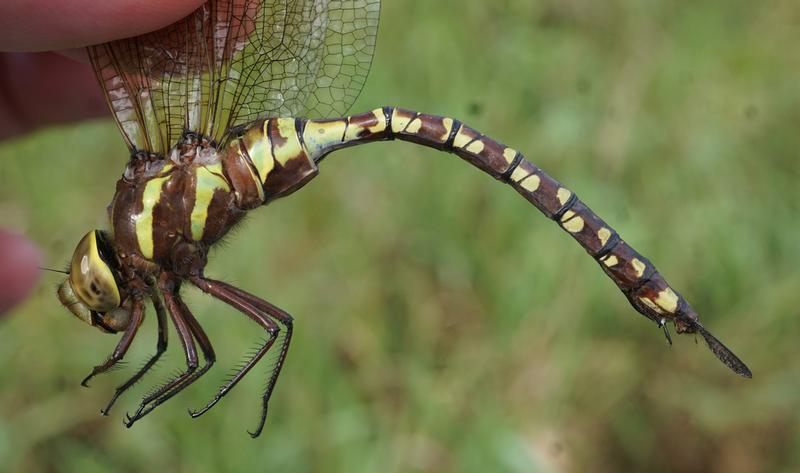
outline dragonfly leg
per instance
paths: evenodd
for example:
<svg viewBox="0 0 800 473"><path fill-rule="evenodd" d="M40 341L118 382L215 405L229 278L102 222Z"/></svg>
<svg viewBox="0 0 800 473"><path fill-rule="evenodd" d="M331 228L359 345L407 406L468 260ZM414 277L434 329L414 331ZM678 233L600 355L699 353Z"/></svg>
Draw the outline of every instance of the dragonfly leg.
<svg viewBox="0 0 800 473"><path fill-rule="evenodd" d="M227 303L246 315L264 328L269 336L256 352L232 378L220 388L214 398L201 409L196 411L190 411L191 417L197 417L205 413L218 402L251 370L273 345L279 336L280 329L278 325L271 317L275 317L288 328L282 345L278 360L268 382L267 388L262 401L262 418L257 431L249 433L254 437L260 434L266 416L268 400L281 369L291 335L292 321L289 315L268 303L223 282L199 277L191 277L191 282L205 292Z"/></svg>
<svg viewBox="0 0 800 473"><path fill-rule="evenodd" d="M176 395L206 373L215 362L216 358L213 348L207 335L199 323L182 300L179 295L175 294L171 303L175 303L175 309L181 313L185 320L193 336L200 347L206 361L202 367L192 373L178 385L174 386L151 401L148 406L139 413L135 420L144 416L161 404Z"/></svg>
<svg viewBox="0 0 800 473"><path fill-rule="evenodd" d="M293 319L291 315L270 303L231 285L221 281L215 282L230 292L246 301L254 307L267 314L284 326L286 333L280 346L280 351L267 383L265 391L262 397L262 408L261 417L258 426L253 432L249 432L251 436L255 438L260 435L265 423L268 409L268 403L280 373L286 357L291 339L293 330Z"/></svg>
<svg viewBox="0 0 800 473"><path fill-rule="evenodd" d="M90 379L97 375L107 371L117 363L122 360L130 346L144 317L144 304L141 298L134 298L131 319L115 349L105 362L97 366L95 366L91 373L82 380L81 385L87 387Z"/></svg>
<svg viewBox="0 0 800 473"><path fill-rule="evenodd" d="M167 317L164 306L159 295L156 291L150 291L150 297L157 316L158 328L158 334L156 352L130 379L123 384L119 386L105 408L100 411L104 415L108 415L113 405L121 395L140 380L144 374L152 368L167 348L167 338L168 334Z"/></svg>
<svg viewBox="0 0 800 473"><path fill-rule="evenodd" d="M658 324L660 328L662 328L664 334L670 346L673 344L672 339L668 330L667 324L665 319L663 318L659 320Z"/></svg>
<svg viewBox="0 0 800 473"><path fill-rule="evenodd" d="M125 422L127 427L131 427L134 422L150 412L152 408L145 410L151 402L155 401L161 396L174 388L184 388L180 385L192 375L196 370L198 366L198 359L194 340L190 329L174 298L178 287L171 281L166 281L168 286L161 288L166 303L167 309L178 334L185 354L187 367L185 371L175 377L163 385L155 389L142 400L138 409L132 416L127 414Z"/></svg>

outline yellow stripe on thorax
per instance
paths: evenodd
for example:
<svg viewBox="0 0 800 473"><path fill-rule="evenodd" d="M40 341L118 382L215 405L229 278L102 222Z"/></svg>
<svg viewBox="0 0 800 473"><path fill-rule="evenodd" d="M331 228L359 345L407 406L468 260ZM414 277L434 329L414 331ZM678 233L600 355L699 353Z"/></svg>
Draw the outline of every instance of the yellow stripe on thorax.
<svg viewBox="0 0 800 473"><path fill-rule="evenodd" d="M192 238L196 241L202 240L203 233L208 215L208 210L215 191L219 189L226 191L230 190L227 180L223 178L223 172L221 163L211 165L196 167L196 178L195 201L190 218Z"/></svg>
<svg viewBox="0 0 800 473"><path fill-rule="evenodd" d="M272 156L271 143L267 131L268 124L271 120L266 120L261 127L255 127L247 131L244 137L244 141L246 145L248 154L259 175L258 177L262 183L274 166L274 160Z"/></svg>
<svg viewBox="0 0 800 473"><path fill-rule="evenodd" d="M273 143L273 155L275 160L283 166L291 159L295 158L302 154L305 154L303 147L295 127L295 118L279 118L274 120L274 126L279 135L285 139L285 143ZM267 176L262 174L262 179L265 183Z"/></svg>
<svg viewBox="0 0 800 473"><path fill-rule="evenodd" d="M133 216L138 244L143 257L148 258L153 258L153 209L159 201L162 187L166 181L170 179L170 175L153 178L146 183L142 198L143 207L141 212Z"/></svg>

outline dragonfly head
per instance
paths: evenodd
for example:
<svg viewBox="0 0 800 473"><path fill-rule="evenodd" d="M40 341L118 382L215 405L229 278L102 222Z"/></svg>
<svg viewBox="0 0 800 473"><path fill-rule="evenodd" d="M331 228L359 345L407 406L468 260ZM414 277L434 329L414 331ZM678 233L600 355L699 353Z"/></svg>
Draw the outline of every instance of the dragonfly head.
<svg viewBox="0 0 800 473"><path fill-rule="evenodd" d="M118 269L112 243L108 234L98 230L92 230L84 236L77 246L70 264L68 278L58 287L58 297L62 304L66 307L78 318L84 322L108 333L115 333L125 329L130 321L130 310L122 302L116 276Z"/></svg>

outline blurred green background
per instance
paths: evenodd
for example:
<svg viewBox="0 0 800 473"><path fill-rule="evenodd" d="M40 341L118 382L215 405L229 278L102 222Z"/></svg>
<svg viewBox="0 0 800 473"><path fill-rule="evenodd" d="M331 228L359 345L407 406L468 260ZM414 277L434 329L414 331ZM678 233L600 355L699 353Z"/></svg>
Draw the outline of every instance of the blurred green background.
<svg viewBox="0 0 800 473"><path fill-rule="evenodd" d="M573 190L641 252L694 304L706 325L753 368L752 381L735 377L693 336L679 336L671 349L655 326L639 316L579 246L512 191L454 157L400 142L375 144L334 154L323 163L321 176L296 195L258 212L213 255L206 274L232 282L288 310L296 319L295 339L272 402L266 432L255 442L244 431L256 423L266 368L257 369L208 415L191 421L185 408L201 406L263 333L241 315L191 289L188 302L214 341L219 363L207 376L128 430L121 425L124 412L135 408L142 393L180 366L183 358L173 332L167 359L105 418L97 413L118 385L154 351L155 318L146 321L125 368L96 379L87 391L77 383L111 351L118 340L78 323L55 299L58 275L45 274L32 299L0 321L0 471L349 472L787 472L800 470L800 414L798 348L800 337L800 223L800 132L800 11L794 1L562 1L386 0L372 74L353 112L390 104L453 116L518 149ZM46 130L0 145L0 221L34 238L52 266L61 266L87 229L106 226L103 215L128 156L114 124L108 120Z"/></svg>

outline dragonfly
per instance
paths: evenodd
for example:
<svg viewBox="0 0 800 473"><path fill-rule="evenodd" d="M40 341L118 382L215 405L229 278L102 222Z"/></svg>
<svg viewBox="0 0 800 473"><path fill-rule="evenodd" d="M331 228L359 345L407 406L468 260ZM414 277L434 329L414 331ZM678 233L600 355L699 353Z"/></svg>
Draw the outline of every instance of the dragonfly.
<svg viewBox="0 0 800 473"><path fill-rule="evenodd" d="M366 81L375 48L381 0L210 0L184 19L155 32L87 48L91 62L130 155L108 209L109 229L89 231L77 245L66 278L56 291L62 304L80 320L105 332L122 334L114 351L83 380L83 385L123 360L143 321L147 302L153 304L158 326L156 353L128 380L117 388L102 413L107 416L117 399L148 372L166 349L169 320L175 326L185 357L186 368L148 393L124 422L129 427L204 375L217 360L209 337L180 296L183 284L190 284L233 307L260 326L267 338L203 408L189 411L192 417L200 416L219 402L272 350L278 351L261 400L260 420L250 436L257 437L264 428L269 402L287 355L294 328L292 316L275 305L204 273L208 252L248 212L297 191L317 175L322 159L340 149L384 140L402 140L453 154L509 186L577 241L615 283L635 310L657 324L672 344L666 324L672 323L678 333L699 333L716 356L735 373L750 378L750 369L702 325L695 310L678 291L670 286L649 260L636 251L570 190L524 157L521 153L455 119L388 106L345 117Z"/></svg>

